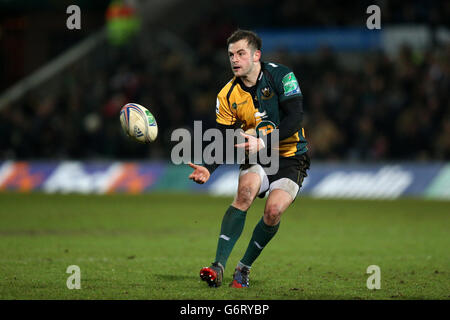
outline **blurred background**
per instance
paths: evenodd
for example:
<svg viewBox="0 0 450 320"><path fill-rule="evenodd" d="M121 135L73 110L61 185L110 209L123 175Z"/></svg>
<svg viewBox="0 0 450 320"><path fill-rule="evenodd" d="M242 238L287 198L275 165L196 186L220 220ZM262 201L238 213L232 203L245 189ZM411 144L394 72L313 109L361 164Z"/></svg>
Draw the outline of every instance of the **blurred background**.
<svg viewBox="0 0 450 320"><path fill-rule="evenodd" d="M232 76L226 53L226 39L236 28L253 29L263 38L263 59L284 64L292 68L299 80L304 97L304 126L313 163L303 191L318 196L382 197L394 198L402 195L450 198L450 28L450 1L361 1L357 2L270 0L184 1L179 0L119 1L52 1L0 0L0 189L25 191L36 190L71 192L142 192L154 190L205 190L218 194L231 194L236 186L236 169L221 167L207 186L193 186L186 177L190 169L170 164L170 155L174 143L170 141L172 130L183 127L192 130L194 120L202 120L204 129L215 126L215 96ZM158 121L159 137L155 143L148 145L135 144L120 131L119 110L126 102L136 102L150 109ZM373 3L381 8L381 29L368 30L366 23L371 14L365 11ZM68 30L66 23L71 14L65 11L72 4L78 5L81 12L81 29Z"/></svg>

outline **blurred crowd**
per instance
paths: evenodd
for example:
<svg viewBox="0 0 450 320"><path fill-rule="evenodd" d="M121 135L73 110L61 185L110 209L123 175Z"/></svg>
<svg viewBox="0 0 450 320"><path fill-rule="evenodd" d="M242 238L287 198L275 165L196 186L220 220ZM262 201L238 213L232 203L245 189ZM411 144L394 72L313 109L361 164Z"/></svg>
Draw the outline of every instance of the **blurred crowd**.
<svg viewBox="0 0 450 320"><path fill-rule="evenodd" d="M215 125L215 104L217 92L232 78L225 47L226 38L236 27L235 23L214 14L200 24L187 27L175 37L159 32L142 34L124 47L104 46L80 61L51 82L29 94L21 100L0 111L0 159L170 159L171 149L175 142L171 142L171 132L178 127L193 129L193 121L201 119L204 130ZM314 159L344 161L385 161L396 160L409 161L450 160L450 47L434 47L418 53L405 45L394 57L382 52L361 53L361 63L357 68L351 67L335 52L325 47L312 55L291 54L287 52L263 53L263 60L269 59L291 67L299 80L304 97L304 125L311 155ZM152 145L142 145L132 142L122 133L119 121L119 111L126 102L134 102L148 107L155 116L159 127L159 138ZM289 17L289 1L283 1L283 7Z"/></svg>
<svg viewBox="0 0 450 320"><path fill-rule="evenodd" d="M365 57L360 69L350 71L343 65L338 64L333 53L325 49L316 63L310 63L302 59L292 59L293 64L303 82L307 120L305 124L309 133L312 151L316 158L327 159L366 160L370 161L387 160L450 160L450 102L449 98L450 78L450 46L415 54L409 47L404 46L396 57L390 58L381 52L369 54Z"/></svg>
<svg viewBox="0 0 450 320"><path fill-rule="evenodd" d="M450 5L449 1L441 1L413 0L409 1L393 0L371 0L345 1L323 0L319 1L311 0L304 0L300 2L296 0L216 0L215 5L215 12L222 17L226 16L228 20L243 22L253 27L265 27L269 26L286 27L337 26L352 26L364 24L367 17L366 10L370 5L378 5L381 10L383 23L390 24L425 23L431 25L449 25Z"/></svg>

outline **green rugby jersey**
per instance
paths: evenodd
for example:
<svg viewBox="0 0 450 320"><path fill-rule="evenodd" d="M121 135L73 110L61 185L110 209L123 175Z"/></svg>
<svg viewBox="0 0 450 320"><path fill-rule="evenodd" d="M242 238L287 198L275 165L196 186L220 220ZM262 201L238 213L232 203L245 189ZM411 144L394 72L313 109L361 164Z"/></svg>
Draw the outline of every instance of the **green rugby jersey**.
<svg viewBox="0 0 450 320"><path fill-rule="evenodd" d="M287 67L280 64L269 62L261 62L261 72L258 78L256 85L250 88L246 87L240 79L235 77L226 84L219 93L217 97L216 112L216 123L223 125L234 125L239 121L243 130L254 129L260 134L264 135L270 133L274 128L278 128L285 115L283 111L280 107L280 104L290 99L302 97L302 95L298 81L292 71ZM304 129L302 128L290 136L280 141L279 146L279 155L283 157L289 157L302 154L308 150Z"/></svg>

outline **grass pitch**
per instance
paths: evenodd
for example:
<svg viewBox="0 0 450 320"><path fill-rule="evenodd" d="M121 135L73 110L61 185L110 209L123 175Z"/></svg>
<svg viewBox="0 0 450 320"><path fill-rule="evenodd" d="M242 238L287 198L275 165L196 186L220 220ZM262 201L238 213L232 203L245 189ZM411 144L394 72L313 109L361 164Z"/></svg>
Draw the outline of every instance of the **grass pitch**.
<svg viewBox="0 0 450 320"><path fill-rule="evenodd" d="M245 228L230 257L224 277L225 285L217 289L208 288L199 278L199 269L213 262L222 217L232 199L209 197L205 195L173 195L155 194L135 196L125 195L91 196L0 193L0 299L283 299L450 299L450 203L410 199L390 201L320 200L300 197L284 214L279 231L254 264L250 277L251 288L244 290L229 288L234 266L243 255L255 225L262 215L265 201L258 198L248 213ZM378 265L381 270L381 290L368 290L366 268L371 265ZM66 270L72 264L81 268L81 290L69 290L65 284L69 275Z"/></svg>

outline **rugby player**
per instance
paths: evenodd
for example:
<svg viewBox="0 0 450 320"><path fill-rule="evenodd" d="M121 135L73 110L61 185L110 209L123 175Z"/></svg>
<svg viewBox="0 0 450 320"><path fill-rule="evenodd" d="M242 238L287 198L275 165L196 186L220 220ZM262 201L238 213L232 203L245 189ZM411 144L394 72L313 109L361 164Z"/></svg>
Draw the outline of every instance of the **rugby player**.
<svg viewBox="0 0 450 320"><path fill-rule="evenodd" d="M228 55L234 77L223 88L218 94L216 109L216 127L221 130L232 129L239 123L244 131L259 128L261 123L265 123L266 140L254 135L245 134L245 143L237 144L236 148L244 148L246 152L253 153L258 152L264 148L271 148L270 137L272 126L279 130L279 171L268 176L262 164L241 164L236 196L223 217L215 259L211 266L202 268L199 276L212 287L219 287L222 283L224 270L229 256L244 227L247 212L257 196L262 198L268 192L263 216L255 227L246 251L236 267L230 286L238 288L248 287L251 266L279 229L281 215L295 199L310 166L310 161L307 151L307 143L302 125L303 110L302 95L297 79L292 70L281 64L261 61L261 50L262 42L258 35L249 30L237 30L227 40ZM199 165L188 163L194 170L188 177L199 184L207 182L210 176L220 164Z"/></svg>

